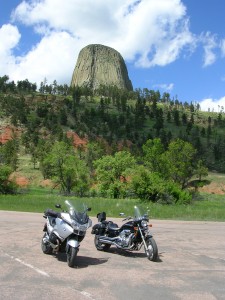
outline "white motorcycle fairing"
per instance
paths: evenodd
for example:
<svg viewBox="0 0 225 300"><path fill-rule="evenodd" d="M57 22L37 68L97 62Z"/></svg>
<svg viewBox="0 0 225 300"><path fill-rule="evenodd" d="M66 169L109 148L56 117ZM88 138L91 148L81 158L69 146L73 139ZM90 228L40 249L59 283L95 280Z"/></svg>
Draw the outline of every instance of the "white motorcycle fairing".
<svg viewBox="0 0 225 300"><path fill-rule="evenodd" d="M56 235L60 237L61 240L65 240L67 237L73 233L73 229L70 224L71 224L71 220L69 215L66 213L62 213L61 216L63 218L56 218L56 224L53 229L53 231Z"/></svg>

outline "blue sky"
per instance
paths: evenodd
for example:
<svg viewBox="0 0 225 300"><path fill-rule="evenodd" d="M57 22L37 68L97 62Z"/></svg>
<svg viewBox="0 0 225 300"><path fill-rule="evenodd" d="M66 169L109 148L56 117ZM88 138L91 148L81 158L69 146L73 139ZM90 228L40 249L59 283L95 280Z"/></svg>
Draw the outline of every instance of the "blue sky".
<svg viewBox="0 0 225 300"><path fill-rule="evenodd" d="M49 84L56 79L58 83L65 83L70 84L73 70L80 50L88 44L97 43L112 47L121 53L125 60L127 65L129 76L132 81L134 88L147 88L170 93L172 99L200 104L202 110L212 110L216 111L225 110L225 4L225 0L80 0L23 0L0 0L0 76L8 75L12 81L27 79L38 84L46 78Z"/></svg>

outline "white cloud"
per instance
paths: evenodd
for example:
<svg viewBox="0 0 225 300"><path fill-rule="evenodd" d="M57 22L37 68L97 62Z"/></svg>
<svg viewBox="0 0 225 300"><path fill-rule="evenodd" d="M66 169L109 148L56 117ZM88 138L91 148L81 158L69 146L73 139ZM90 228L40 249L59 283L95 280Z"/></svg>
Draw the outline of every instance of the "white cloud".
<svg viewBox="0 0 225 300"><path fill-rule="evenodd" d="M208 111L212 112L212 111L216 112L220 112L221 111L225 112L225 96L219 99L215 99L215 100L210 98L206 99L203 100L199 102L200 106L200 109L203 111Z"/></svg>
<svg viewBox="0 0 225 300"><path fill-rule="evenodd" d="M153 85L154 88L158 88L164 90L164 91L168 91L169 92L173 90L174 86L174 84L173 83L169 83L169 84L164 83L162 84L157 84Z"/></svg>
<svg viewBox="0 0 225 300"><path fill-rule="evenodd" d="M180 0L144 0L140 1L132 0L65 0L31 0L22 2L15 10L12 16L12 20L19 28L20 24L33 28L34 32L40 35L41 41L35 45L22 57L15 57L14 71L9 74L11 79L27 78L38 83L46 76L50 82L51 78L64 82L69 82L78 54L82 47L92 43L99 43L113 47L120 52L125 59L141 67L150 67L155 65L164 66L176 60L184 49L195 45L195 38L189 30L189 24L186 15L186 9ZM4 62L1 62L1 70Z"/></svg>
<svg viewBox="0 0 225 300"><path fill-rule="evenodd" d="M14 26L10 24L6 24L1 27L0 28L0 42L1 40L0 47L0 66L1 72L5 73L2 75L8 74L10 71L15 65L15 57L13 56L12 49L16 47L18 45L20 38L20 34L16 26Z"/></svg>
<svg viewBox="0 0 225 300"><path fill-rule="evenodd" d="M216 58L215 50L218 46L217 42L216 41L216 36L211 34L210 32L205 33L207 34L202 34L201 38L199 39L202 41L204 50L204 61L203 66L205 67L211 65L215 62L217 57Z"/></svg>
<svg viewBox="0 0 225 300"><path fill-rule="evenodd" d="M25 79L26 78L32 82L36 82L38 78L38 84L46 78L50 84L56 79L59 82L66 83L66 82L70 83L71 78L73 69L76 61L77 52L74 51L77 45L72 37L68 33L64 32L54 32L47 37L44 37L41 41L35 48L28 52L26 56L17 58L17 64L14 69L12 73L12 77L17 79L21 78Z"/></svg>

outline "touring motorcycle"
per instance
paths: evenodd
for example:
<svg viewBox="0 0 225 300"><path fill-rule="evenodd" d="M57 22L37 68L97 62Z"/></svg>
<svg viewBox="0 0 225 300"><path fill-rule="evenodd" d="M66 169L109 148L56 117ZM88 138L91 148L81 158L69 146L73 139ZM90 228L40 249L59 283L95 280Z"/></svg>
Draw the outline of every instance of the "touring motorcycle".
<svg viewBox="0 0 225 300"><path fill-rule="evenodd" d="M149 229L149 219L148 214L143 211L140 207L134 205L134 217L128 216L122 221L128 221L120 227L112 221L106 220L106 212L97 213L98 223L93 226L91 233L95 235L94 242L96 249L102 251L108 251L112 244L121 249L131 251L139 251L143 246L148 259L151 261L157 261L158 257L158 250L157 245ZM119 215L124 216L124 214L122 213Z"/></svg>
<svg viewBox="0 0 225 300"><path fill-rule="evenodd" d="M74 267L76 259L79 249L80 243L84 238L86 234L87 229L92 226L92 222L88 215L87 216L87 211L92 210L84 204L81 205L77 203L74 206L70 201L66 200L65 203L68 209L68 211L57 212L51 209L47 209L44 213L44 217L46 220L43 231L44 231L44 235L41 242L41 246L43 253L48 254L63 252L67 254L67 262L69 267ZM56 207L61 209L61 205L57 204Z"/></svg>

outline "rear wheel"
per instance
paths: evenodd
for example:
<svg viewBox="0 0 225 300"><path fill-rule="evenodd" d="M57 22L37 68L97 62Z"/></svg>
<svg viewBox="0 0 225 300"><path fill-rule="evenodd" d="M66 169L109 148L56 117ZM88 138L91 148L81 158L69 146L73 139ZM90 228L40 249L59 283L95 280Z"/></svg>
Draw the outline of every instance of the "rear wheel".
<svg viewBox="0 0 225 300"><path fill-rule="evenodd" d="M97 235L95 235L94 243L97 250L102 251L108 251L111 245L109 244L104 244L99 242L99 236Z"/></svg>
<svg viewBox="0 0 225 300"><path fill-rule="evenodd" d="M145 250L147 256L150 261L157 261L158 259L158 250L157 245L154 239L153 238L149 238L146 240L147 250L147 251Z"/></svg>
<svg viewBox="0 0 225 300"><path fill-rule="evenodd" d="M44 254L52 254L53 250L53 249L50 244L47 240L46 238L47 234L48 233L45 233L42 239L41 244L41 248Z"/></svg>
<svg viewBox="0 0 225 300"><path fill-rule="evenodd" d="M67 262L69 267L74 267L78 251L78 249L70 246L67 253Z"/></svg>

